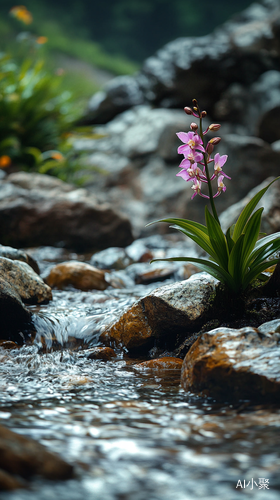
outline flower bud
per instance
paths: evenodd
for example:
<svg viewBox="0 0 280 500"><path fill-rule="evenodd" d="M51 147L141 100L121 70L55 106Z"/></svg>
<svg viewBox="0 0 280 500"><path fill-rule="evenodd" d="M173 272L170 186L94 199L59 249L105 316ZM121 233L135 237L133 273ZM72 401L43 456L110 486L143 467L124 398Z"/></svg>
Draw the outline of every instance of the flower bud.
<svg viewBox="0 0 280 500"><path fill-rule="evenodd" d="M216 138L212 138L209 142L214 145L217 145L221 140L221 138L219 137L214 137Z"/></svg>
<svg viewBox="0 0 280 500"><path fill-rule="evenodd" d="M192 102L194 105L195 106L199 105L198 104L196 99L193 99Z"/></svg>
<svg viewBox="0 0 280 500"><path fill-rule="evenodd" d="M206 147L206 151L209 156L211 155L214 149L214 145L210 142L212 141L209 141Z"/></svg>
<svg viewBox="0 0 280 500"><path fill-rule="evenodd" d="M184 107L184 109L185 113L189 115L193 115L193 111L192 110L190 107Z"/></svg>
<svg viewBox="0 0 280 500"><path fill-rule="evenodd" d="M201 117L204 118L207 114L207 112L206 111L202 111L201 113Z"/></svg>
<svg viewBox="0 0 280 500"><path fill-rule="evenodd" d="M198 129L198 125L194 122L193 122L190 124L190 128L194 131L196 131Z"/></svg>
<svg viewBox="0 0 280 500"><path fill-rule="evenodd" d="M212 124L209 126L209 130L214 131L218 131L220 129L221 125L219 124Z"/></svg>
<svg viewBox="0 0 280 500"><path fill-rule="evenodd" d="M194 108L193 106L194 111L198 111L198 108L194 106Z"/></svg>

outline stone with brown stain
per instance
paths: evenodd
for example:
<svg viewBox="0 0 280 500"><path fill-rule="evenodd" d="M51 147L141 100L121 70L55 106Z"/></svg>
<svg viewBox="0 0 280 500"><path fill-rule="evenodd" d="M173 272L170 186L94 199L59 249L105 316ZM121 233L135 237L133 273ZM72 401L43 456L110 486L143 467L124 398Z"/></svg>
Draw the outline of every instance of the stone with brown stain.
<svg viewBox="0 0 280 500"><path fill-rule="evenodd" d="M176 336L181 334L184 338L190 335L188 328L193 328L203 324L206 320L211 306L216 294L216 288L219 282L206 273L199 273L184 281L166 285L155 290L148 295L142 298L132 306L117 321L101 334L100 341L108 345L114 344L132 350L144 346L148 347L156 337L162 339L168 336L169 340L175 344Z"/></svg>
<svg viewBox="0 0 280 500"><path fill-rule="evenodd" d="M17 476L28 479L35 475L39 475L52 480L56 480L69 479L73 477L73 467L58 456L48 451L43 445L21 435L17 434L5 427L0 426L0 468L10 476L16 475L15 484L17 488L16 482L18 481ZM7 474L5 482L7 489L11 489L12 484L8 480Z"/></svg>
<svg viewBox="0 0 280 500"><path fill-rule="evenodd" d="M135 369L140 370L151 370L161 372L161 371L172 370L181 370L183 362L183 360L179 358L173 357L161 357L163 358L154 359L142 362L135 365L134 366Z"/></svg>
<svg viewBox="0 0 280 500"><path fill-rule="evenodd" d="M26 262L0 257L0 278L1 282L7 282L8 285L13 288L24 303L33 304L40 304L49 302L52 298L51 288L47 285L44 282Z"/></svg>
<svg viewBox="0 0 280 500"><path fill-rule="evenodd" d="M8 340L15 340L22 343L22 337L21 332L31 323L31 312L23 304L40 304L49 302L52 298L51 288L43 282L43 281L36 273L26 262L0 257L0 316L1 320L0 325L0 338Z"/></svg>
<svg viewBox="0 0 280 500"><path fill-rule="evenodd" d="M108 361L116 357L116 353L115 352L112 348L108 347L97 346L87 351L87 359L100 359L98 360Z"/></svg>
<svg viewBox="0 0 280 500"><path fill-rule="evenodd" d="M274 338L273 334L262 333L260 329L248 327L239 330L221 327L211 331L203 333L191 347L184 360L181 379L182 387L187 391L197 392L221 400L232 400L247 399L262 402L280 402L280 347L278 338Z"/></svg>
<svg viewBox="0 0 280 500"><path fill-rule="evenodd" d="M4 340L0 340L0 347L7 350L14 349L18 349L19 347L20 346L15 343L16 342Z"/></svg>
<svg viewBox="0 0 280 500"><path fill-rule="evenodd" d="M77 261L70 261L61 263L53 267L45 280L48 285L53 288L64 289L70 285L77 289L85 291L94 289L99 290L104 290L109 286L105 279L105 272L88 264Z"/></svg>

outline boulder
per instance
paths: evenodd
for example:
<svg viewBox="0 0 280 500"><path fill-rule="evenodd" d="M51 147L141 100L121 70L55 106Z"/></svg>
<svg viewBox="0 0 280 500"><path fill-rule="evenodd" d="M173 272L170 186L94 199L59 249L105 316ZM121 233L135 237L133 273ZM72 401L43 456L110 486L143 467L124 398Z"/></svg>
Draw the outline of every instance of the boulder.
<svg viewBox="0 0 280 500"><path fill-rule="evenodd" d="M52 299L52 295L51 290L27 263L21 261L0 257L0 316L1 320L0 325L0 338L14 340L21 343L24 337L22 332L29 329L32 319L31 313L23 304L40 304L45 303Z"/></svg>
<svg viewBox="0 0 280 500"><path fill-rule="evenodd" d="M5 177L0 183L0 237L3 243L20 247L46 245L57 245L82 249L91 248L102 248L114 245L124 246L130 244L133 240L130 223L126 217L117 213L107 204L100 204L84 189L71 189L61 181L55 182L55 187L51 187L48 178L44 188L45 176L38 174L40 182L34 187L34 174L22 172Z"/></svg>
<svg viewBox="0 0 280 500"><path fill-rule="evenodd" d="M25 262L38 274L40 274L40 270L38 264L34 258L26 252L7 246L0 245L0 257L4 257L13 260L17 260Z"/></svg>
<svg viewBox="0 0 280 500"><path fill-rule="evenodd" d="M155 339L163 345L168 341L172 349L178 342L179 338L185 338L192 333L194 329L206 322L216 294L217 287L219 282L206 273L198 273L187 280L158 288L138 301L120 317L118 321L101 333L100 341L108 345L115 345L127 348L130 352L140 348L150 349Z"/></svg>
<svg viewBox="0 0 280 500"><path fill-rule="evenodd" d="M181 379L182 386L185 390L201 394L225 401L250 400L262 402L280 403L280 352L279 339L280 319L265 324L258 328L245 327L239 330L228 328L218 328L201 334L188 352L183 363Z"/></svg>
<svg viewBox="0 0 280 500"><path fill-rule="evenodd" d="M28 480L34 476L41 476L49 480L63 480L73 478L74 474L73 466L64 461L62 458L50 452L42 445L30 439L15 433L6 427L0 426L0 489L5 490L15 489L21 487L25 484L19 478Z"/></svg>
<svg viewBox="0 0 280 500"><path fill-rule="evenodd" d="M245 128L248 135L256 136L271 144L280 139L280 121L279 117L280 103L280 72L275 70L270 70L263 73L252 85L247 86L234 82L224 93L219 101L215 104L214 113L217 120L226 120L235 124L240 124Z"/></svg>
<svg viewBox="0 0 280 500"><path fill-rule="evenodd" d="M7 282L9 286L13 288L22 301L27 304L39 304L48 303L52 298L51 288L47 285L44 282L27 263L21 261L13 260L2 257L0 259L0 278L2 282Z"/></svg>
<svg viewBox="0 0 280 500"><path fill-rule="evenodd" d="M269 70L279 70L279 43L280 35L278 26L280 15L279 3L275 0L259 4L254 3L237 16L217 29L211 34L199 37L180 38L169 43L156 53L145 61L140 72L133 76L123 78L119 77L111 81L104 90L96 94L91 101L83 122L88 123L103 123L124 110L144 102L151 103L156 106L173 108L187 106L194 97L199 97L201 105L213 115L214 105L229 86L234 82L247 86L255 82L260 75Z"/></svg>
<svg viewBox="0 0 280 500"><path fill-rule="evenodd" d="M280 184L277 180L267 191L260 201L256 208L264 207L262 219L261 229L264 233L269 234L280 231L280 206L279 202L280 196ZM223 231L226 231L228 227L235 223L241 212L254 195L266 186L273 180L272 176L253 189L241 200L231 206L222 213L220 217L220 220Z"/></svg>
<svg viewBox="0 0 280 500"><path fill-rule="evenodd" d="M49 275L45 278L45 282L52 288L65 289L70 285L77 289L85 291L94 289L97 290L104 290L109 286L105 279L105 272L88 264L76 261L70 261L58 264L51 269Z"/></svg>
<svg viewBox="0 0 280 500"><path fill-rule="evenodd" d="M0 325L0 339L8 339L15 340L22 344L23 338L22 330L30 326L32 315L30 311L25 307L19 295L5 279L0 279L0 316L1 320Z"/></svg>

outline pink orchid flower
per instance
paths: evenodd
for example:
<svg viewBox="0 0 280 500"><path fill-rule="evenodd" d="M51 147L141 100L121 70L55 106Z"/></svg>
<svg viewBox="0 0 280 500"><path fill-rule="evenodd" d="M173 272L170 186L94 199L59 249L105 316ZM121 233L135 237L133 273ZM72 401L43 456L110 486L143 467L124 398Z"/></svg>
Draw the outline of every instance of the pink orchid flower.
<svg viewBox="0 0 280 500"><path fill-rule="evenodd" d="M183 154L186 156L193 150L197 149L204 152L203 142L200 136L194 132L190 132L186 133L184 132L180 132L176 134L180 140L184 143L183 145L179 146L178 151L179 154Z"/></svg>
<svg viewBox="0 0 280 500"><path fill-rule="evenodd" d="M214 176L221 176L219 175L223 174L223 176L229 179L231 179L230 177L223 172L223 167L228 157L227 155L222 155L221 157L219 153L217 153L214 157Z"/></svg>
<svg viewBox="0 0 280 500"><path fill-rule="evenodd" d="M190 150L189 152L182 161L179 166L179 168L183 168L186 169L190 167L191 167L192 164L196 164L197 162L201 162L202 158L203 160L203 155L200 153L193 150Z"/></svg>
<svg viewBox="0 0 280 500"><path fill-rule="evenodd" d="M175 175L181 177L186 181L194 180L195 178L203 182L207 182L207 179L201 170L197 165L198 164L194 163L188 168L184 168L177 174Z"/></svg>
<svg viewBox="0 0 280 500"><path fill-rule="evenodd" d="M225 176L226 175L220 175L218 178L218 188L217 193L212 197L215 198L220 195L222 191L224 192L226 191L226 187L223 182L223 180Z"/></svg>

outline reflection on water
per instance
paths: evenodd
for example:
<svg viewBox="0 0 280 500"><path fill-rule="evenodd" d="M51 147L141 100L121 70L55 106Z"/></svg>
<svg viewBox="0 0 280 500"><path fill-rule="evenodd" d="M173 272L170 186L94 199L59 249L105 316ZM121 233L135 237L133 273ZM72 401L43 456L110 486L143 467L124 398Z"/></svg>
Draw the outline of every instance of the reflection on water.
<svg viewBox="0 0 280 500"><path fill-rule="evenodd" d="M135 291L109 289L104 292L85 293L72 290L54 293L54 301L46 306L31 308L37 316L36 323L37 335L35 343L16 350L5 351L0 348L0 422L14 430L39 441L75 465L77 473L75 480L54 483L38 479L33 483L32 490L0 494L4 500L47 500L55 498L59 500L144 500L239 499L241 490L235 489L239 480L247 485L242 491L249 498L278 500L280 487L280 461L278 439L280 423L280 409L246 405L220 405L191 394L186 394L180 389L178 372L170 372L160 376L134 370L133 366L138 360L131 360L121 353L111 362L87 359L87 349L97 343L100 331L132 303L144 289ZM269 479L269 490L258 489L259 478ZM54 351L44 352L41 347L43 342L50 346L55 336Z"/></svg>

